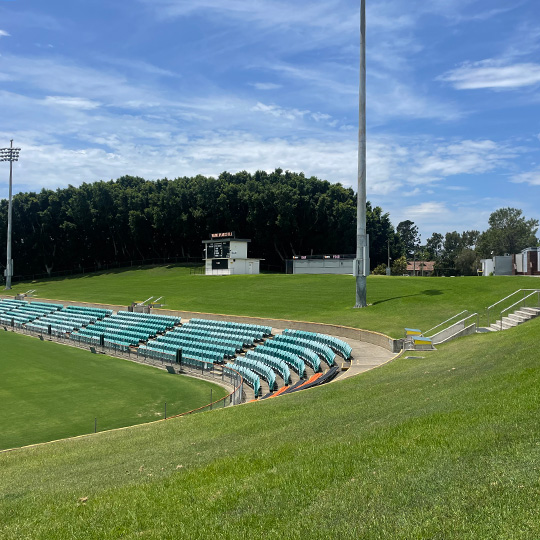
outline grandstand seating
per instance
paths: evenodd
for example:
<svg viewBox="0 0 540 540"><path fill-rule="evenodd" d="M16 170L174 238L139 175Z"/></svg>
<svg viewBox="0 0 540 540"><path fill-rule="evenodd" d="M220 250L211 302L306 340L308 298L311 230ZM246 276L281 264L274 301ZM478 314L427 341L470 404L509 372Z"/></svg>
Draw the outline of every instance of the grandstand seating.
<svg viewBox="0 0 540 540"><path fill-rule="evenodd" d="M320 364L321 362L319 356L312 350L302 345L290 343L282 340L277 340L274 338L265 341L264 346L280 351L284 351L300 357L316 372L321 370Z"/></svg>
<svg viewBox="0 0 540 540"><path fill-rule="evenodd" d="M138 349L150 349L154 350L167 351L176 355L176 353L180 348L182 351L182 357L188 357L196 360L213 363L218 363L223 361L223 355L217 352L209 350L205 350L193 347L182 347L177 344L158 341L148 341L146 345L140 345Z"/></svg>
<svg viewBox="0 0 540 540"><path fill-rule="evenodd" d="M159 333L162 333L180 323L180 318L176 317L120 311L115 315L108 316L89 325L70 335L70 339L81 341L88 343L95 343L94 337L99 339L103 336L105 346L126 350L131 346L139 345L141 341L145 342Z"/></svg>
<svg viewBox="0 0 540 540"><path fill-rule="evenodd" d="M250 358L243 357L239 357L235 359L234 364L227 364L230 366L242 366L247 368L251 370L267 381L268 384L271 391L277 389L276 376L273 370L268 366L257 360Z"/></svg>
<svg viewBox="0 0 540 540"><path fill-rule="evenodd" d="M26 323L26 328L38 332L48 332L49 326L51 330L51 334L56 335L69 333L96 322L111 314L112 310L82 307L78 310L78 306L69 306L40 317L31 323Z"/></svg>
<svg viewBox="0 0 540 540"><path fill-rule="evenodd" d="M321 356L330 367L335 364L335 353L330 347L317 341L298 337L292 334L283 334L275 337L272 341L283 342L302 346L310 349Z"/></svg>
<svg viewBox="0 0 540 540"><path fill-rule="evenodd" d="M259 396L261 392L261 388L260 379L258 375L250 369L240 365L236 364L229 364L223 368L226 371L230 371L234 370L241 374L245 382L251 386L254 391L255 397Z"/></svg>
<svg viewBox="0 0 540 540"><path fill-rule="evenodd" d="M352 349L350 345L344 341L334 336L306 331L285 329L283 334L288 335L293 335L301 338L319 342L328 346L337 351L346 361L351 357Z"/></svg>
<svg viewBox="0 0 540 540"><path fill-rule="evenodd" d="M278 373L283 379L285 384L289 384L291 380L290 370L287 364L282 360L273 356L267 355L256 350L251 350L246 353L246 358L254 359L266 365Z"/></svg>
<svg viewBox="0 0 540 540"><path fill-rule="evenodd" d="M236 353L236 348L228 344L220 343L216 343L201 341L195 336L189 335L185 335L175 332L169 332L164 335L158 336L156 340L149 341L147 345L155 348L164 347L162 348L172 347L176 349L182 348L184 355L188 354L188 350L196 351L202 354L209 353L215 356L215 361L219 363L223 362L224 358L232 358Z"/></svg>
<svg viewBox="0 0 540 540"><path fill-rule="evenodd" d="M4 324L11 324L12 320L15 326L20 327L24 324L31 322L40 317L58 310L64 307L60 304L52 304L37 302L29 303L25 301L9 300L4 300L2 303L2 312L0 312L0 322ZM11 307L11 309L4 309L7 307Z"/></svg>
<svg viewBox="0 0 540 540"><path fill-rule="evenodd" d="M70 339L95 347L101 345L119 350L136 352L138 356L154 360L175 363L179 349L182 354L182 363L204 371L213 369L213 364L231 361L222 367L224 371L234 370L241 374L245 382L253 388L255 397L261 396L261 377L268 383L270 391L263 399L315 386L331 380L340 371L335 365L336 352L348 360L351 356L352 347L337 337L311 332L287 329L281 335L273 336L269 326L194 318L181 326L181 318L154 314L120 311L114 315L112 310L83 306L66 306L50 303L0 299L0 323L27 328L36 332L69 335ZM291 385L291 369L298 373L300 380ZM306 380L306 366L311 367L316 374ZM321 359L329 365L330 369L323 373ZM283 379L284 385L279 389L277 375Z"/></svg>
<svg viewBox="0 0 540 540"><path fill-rule="evenodd" d="M84 316L88 315L97 319L101 321L104 317L112 315L113 311L109 309L95 308L84 306L66 306L62 311L78 314L80 314Z"/></svg>
<svg viewBox="0 0 540 540"><path fill-rule="evenodd" d="M247 338L248 344L245 339L222 333L218 333L207 330L190 327L188 323L179 328L178 327L166 335L177 338L192 340L191 341L210 343L227 347L233 347L236 352L242 352L244 348L250 346L251 340Z"/></svg>
<svg viewBox="0 0 540 540"><path fill-rule="evenodd" d="M296 354L270 346L271 341L267 341L268 347L264 344L257 347L255 351L281 360L283 361L298 373L301 378L305 378L305 361Z"/></svg>
<svg viewBox="0 0 540 540"><path fill-rule="evenodd" d="M230 321L220 321L208 319L202 319L192 318L190 320L190 324L197 325L208 326L216 328L223 329L228 332L234 330L247 331L244 333L248 334L254 332L262 334L261 338L270 336L272 332L272 328L268 326L234 322Z"/></svg>
<svg viewBox="0 0 540 540"><path fill-rule="evenodd" d="M246 333L245 331L232 329L230 330L223 328L201 325L192 325L191 322L183 325L177 332L184 333L188 333L192 335L201 337L208 336L217 339L227 339L237 341L239 344L239 349L241 349L253 346L255 341L262 339L262 333Z"/></svg>

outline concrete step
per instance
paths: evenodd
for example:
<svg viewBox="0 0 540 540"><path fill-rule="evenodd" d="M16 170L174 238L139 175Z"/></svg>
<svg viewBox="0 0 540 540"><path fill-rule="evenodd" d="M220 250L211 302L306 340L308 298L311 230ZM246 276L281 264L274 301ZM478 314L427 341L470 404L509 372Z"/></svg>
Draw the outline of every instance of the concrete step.
<svg viewBox="0 0 540 540"><path fill-rule="evenodd" d="M489 328L493 331L500 331L501 329L500 322L499 324L495 323L492 323Z"/></svg>
<svg viewBox="0 0 540 540"><path fill-rule="evenodd" d="M521 308L521 311L532 313L533 317L540 315L540 308L530 307L525 307Z"/></svg>
<svg viewBox="0 0 540 540"><path fill-rule="evenodd" d="M491 324L491 327L497 330L506 330L510 328L512 328L517 325L511 325L507 324L503 319L502 323L502 325L500 320L499 320L494 323Z"/></svg>
<svg viewBox="0 0 540 540"><path fill-rule="evenodd" d="M502 317L503 324L506 324L511 327L517 326L523 322L522 320L517 320L508 316L504 316L506 317Z"/></svg>
<svg viewBox="0 0 540 540"><path fill-rule="evenodd" d="M527 311L521 310L516 310L512 315L520 317L524 319L524 320L528 320L534 317L535 316L531 313Z"/></svg>
<svg viewBox="0 0 540 540"><path fill-rule="evenodd" d="M518 312L512 313L507 316L510 319L514 320L520 324L530 319L532 317L521 315L519 311Z"/></svg>

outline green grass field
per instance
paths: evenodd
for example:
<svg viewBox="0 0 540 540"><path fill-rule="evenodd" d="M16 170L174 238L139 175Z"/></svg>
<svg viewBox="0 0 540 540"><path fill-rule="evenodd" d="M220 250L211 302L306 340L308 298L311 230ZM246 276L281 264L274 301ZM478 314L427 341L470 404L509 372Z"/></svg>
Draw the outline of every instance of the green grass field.
<svg viewBox="0 0 540 540"><path fill-rule="evenodd" d="M361 310L353 309L355 298L355 285L353 276L264 274L253 276L212 276L190 275L187 267L156 267L149 269L115 271L77 277L18 284L13 289L14 293L35 289L40 298L62 299L123 305L128 306L133 300L142 301L149 297L165 296L166 309L267 317L341 324L381 332L394 337L402 337L404 327L416 327L426 330L465 309L483 314L486 307L520 288L540 288L540 279L516 276L500 277L467 277L443 278L370 276L367 282L367 294L369 307Z"/></svg>
<svg viewBox="0 0 540 540"><path fill-rule="evenodd" d="M0 455L0 536L4 539L213 538L228 539L261 538L478 539L540 538L540 458L540 359L538 349L540 318L506 332L470 336L440 347L437 352L414 354L425 358L402 358L363 375L309 391L262 402L132 428Z"/></svg>
<svg viewBox="0 0 540 540"><path fill-rule="evenodd" d="M168 416L195 409L210 402L210 389L214 401L227 394L225 389L209 382L168 373L149 366L140 365L129 361L91 353L87 350L82 350L13 333L0 331L0 394L1 410L0 449L25 445L93 432L96 418L98 431L157 420L164 417L166 402Z"/></svg>

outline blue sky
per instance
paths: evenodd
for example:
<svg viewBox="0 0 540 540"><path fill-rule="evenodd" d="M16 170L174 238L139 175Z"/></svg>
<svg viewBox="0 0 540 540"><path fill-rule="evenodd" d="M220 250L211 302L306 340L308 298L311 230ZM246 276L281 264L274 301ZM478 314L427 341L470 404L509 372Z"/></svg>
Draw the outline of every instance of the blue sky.
<svg viewBox="0 0 540 540"><path fill-rule="evenodd" d="M130 0L0 0L0 146L8 146L11 137L23 151L14 169L15 192L62 187L132 174L151 179L199 174L216 175L223 171L289 169L355 187L357 180L359 1L341 0ZM521 207L527 217L540 218L540 2L536 0L380 0L367 0L367 185L368 199L390 213L394 225L407 218L419 225L423 242L434 232L486 228L490 213L503 206ZM0 197L7 197L8 165L0 165Z"/></svg>

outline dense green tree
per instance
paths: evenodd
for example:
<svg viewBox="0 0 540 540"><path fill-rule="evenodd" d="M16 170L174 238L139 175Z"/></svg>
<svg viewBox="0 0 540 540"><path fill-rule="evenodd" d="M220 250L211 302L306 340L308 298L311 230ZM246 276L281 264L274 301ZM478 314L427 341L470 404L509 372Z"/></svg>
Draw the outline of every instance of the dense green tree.
<svg viewBox="0 0 540 540"><path fill-rule="evenodd" d="M14 225L13 248L16 275L25 275L59 271L79 267L94 267L140 259L182 257L202 257L202 241L212 232L232 230L252 240L250 251L270 264L281 264L282 260L297 254L353 253L355 248L356 221L356 196L352 189L301 174L276 169L273 173L258 171L253 175L244 171L234 174L225 172L216 178L200 176L150 181L138 177L124 176L115 181L103 181L55 190L43 190L38 193L19 193L14 198ZM371 230L377 249L386 250L386 238L393 232L388 216L380 208L369 208L368 234ZM7 215L7 201L0 201L0 232L5 239ZM5 244L0 243L0 261L5 259Z"/></svg>
<svg viewBox="0 0 540 540"><path fill-rule="evenodd" d="M477 255L476 251L469 248L463 248L457 255L454 260L454 265L459 274L467 276L470 275L477 275L477 269L479 265L479 258Z"/></svg>
<svg viewBox="0 0 540 540"><path fill-rule="evenodd" d="M374 268L384 263L386 268L388 260L388 251L390 251L390 258L392 260L400 256L402 247L393 227L390 220L389 213L383 213L381 207L377 206L373 208L368 200L366 208L366 230L369 235L370 253L370 259L371 267Z"/></svg>
<svg viewBox="0 0 540 540"><path fill-rule="evenodd" d="M402 256L398 258L392 262L391 271L392 275L396 275L400 276L406 273L407 264L407 260L405 256L403 254Z"/></svg>
<svg viewBox="0 0 540 540"><path fill-rule="evenodd" d="M538 239L536 236L540 222L536 219L525 219L522 210L508 207L499 209L491 214L489 220L489 227L485 232L481 234L478 240L478 251L484 257L490 257L494 255L515 254L527 247L534 247L538 245Z"/></svg>
<svg viewBox="0 0 540 540"><path fill-rule="evenodd" d="M430 260L436 260L442 252L444 238L442 234L434 232L430 238L426 242L425 250L427 253L427 258Z"/></svg>
<svg viewBox="0 0 540 540"><path fill-rule="evenodd" d="M405 220L407 221L400 222L396 228L396 231L401 240L404 249L405 255L408 258L413 256L415 252L419 247L420 243L420 236L418 231L418 227L411 220Z"/></svg>

